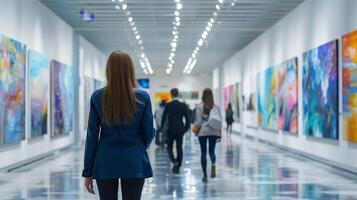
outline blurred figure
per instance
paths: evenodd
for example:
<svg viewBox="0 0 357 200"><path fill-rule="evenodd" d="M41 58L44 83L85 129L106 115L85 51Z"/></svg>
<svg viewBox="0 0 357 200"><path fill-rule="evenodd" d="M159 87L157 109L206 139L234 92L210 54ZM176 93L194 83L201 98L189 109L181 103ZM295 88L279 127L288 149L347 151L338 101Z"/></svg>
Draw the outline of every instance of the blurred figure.
<svg viewBox="0 0 357 200"><path fill-rule="evenodd" d="M217 141L220 141L221 135L222 123L222 119L219 107L215 105L212 90L210 89L204 89L202 97L202 103L197 107L196 114L196 118L194 126L198 133L197 133L200 145L201 151L201 163L204 176L202 180L204 182L208 182L207 173L207 141L209 144L209 154L211 161L212 165L211 170L211 178L216 178L216 163L215 148Z"/></svg>
<svg viewBox="0 0 357 200"><path fill-rule="evenodd" d="M232 131L232 125L234 120L233 117L234 114L231 103L229 103L227 108L226 111L226 119L227 129L227 133L230 133L231 135Z"/></svg>
<svg viewBox="0 0 357 200"><path fill-rule="evenodd" d="M85 179L85 186L87 191L94 194L93 185L93 179L96 180L101 200L118 200L118 194L119 178L121 187L122 195L122 200L140 200L145 179L153 176L152 170L148 155L146 151L154 137L153 118L150 97L148 93L142 90L136 89L135 67L132 60L129 55L125 52L117 50L113 52L108 58L106 70L107 86L94 92L91 98L90 108L84 158L84 168L82 174Z"/></svg>
<svg viewBox="0 0 357 200"><path fill-rule="evenodd" d="M164 141L164 132L165 132L161 126L162 119L164 110L166 105L166 101L164 100L162 100L159 105L159 106L156 110L154 114L155 122L156 122L157 130L155 138L155 144L158 145L162 145Z"/></svg>
<svg viewBox="0 0 357 200"><path fill-rule="evenodd" d="M182 163L183 155L182 149L183 137L188 130L190 126L190 122L186 104L183 103L178 100L179 92L177 88L175 88L170 91L173 100L169 103L165 107L162 119L161 127L164 127L166 120L168 120L167 141L168 154L170 159L173 164L172 173L178 173ZM173 145L175 141L176 143L177 158L175 158L173 152Z"/></svg>

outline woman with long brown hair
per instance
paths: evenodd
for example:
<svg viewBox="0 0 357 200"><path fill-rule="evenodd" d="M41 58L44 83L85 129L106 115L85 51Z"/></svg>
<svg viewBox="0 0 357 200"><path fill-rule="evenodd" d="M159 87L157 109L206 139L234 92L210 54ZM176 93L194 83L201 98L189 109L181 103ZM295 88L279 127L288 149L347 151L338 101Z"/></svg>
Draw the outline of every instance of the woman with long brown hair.
<svg viewBox="0 0 357 200"><path fill-rule="evenodd" d="M128 54L122 51L115 51L108 58L106 70L107 86L94 92L91 99L84 159L84 169L82 175L85 179L85 185L88 192L94 193L93 186L93 179L95 179L98 187L100 200L118 200L118 194L119 178L122 191L122 199L127 200L140 200L145 178L153 176L152 170L146 150L154 137L153 120L150 96L144 91L136 89L135 69L132 60Z"/></svg>
<svg viewBox="0 0 357 200"><path fill-rule="evenodd" d="M221 136L222 119L219 107L214 103L213 93L211 89L207 88L203 90L202 98L202 102L196 110L196 119L194 123L194 127L198 130L198 135L201 151L201 163L204 176L202 180L204 182L208 182L207 173L207 141L209 144L209 154L211 161L212 165L211 170L211 179L216 177L216 165L215 147L218 140L220 140Z"/></svg>

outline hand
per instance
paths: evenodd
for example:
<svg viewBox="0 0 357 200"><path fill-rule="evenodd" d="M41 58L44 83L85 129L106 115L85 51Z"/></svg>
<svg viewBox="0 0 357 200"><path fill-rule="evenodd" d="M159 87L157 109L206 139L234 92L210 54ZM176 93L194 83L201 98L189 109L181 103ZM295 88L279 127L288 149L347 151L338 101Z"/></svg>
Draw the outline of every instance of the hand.
<svg viewBox="0 0 357 200"><path fill-rule="evenodd" d="M95 194L93 187L93 179L91 178L85 178L85 186L88 192L94 194Z"/></svg>

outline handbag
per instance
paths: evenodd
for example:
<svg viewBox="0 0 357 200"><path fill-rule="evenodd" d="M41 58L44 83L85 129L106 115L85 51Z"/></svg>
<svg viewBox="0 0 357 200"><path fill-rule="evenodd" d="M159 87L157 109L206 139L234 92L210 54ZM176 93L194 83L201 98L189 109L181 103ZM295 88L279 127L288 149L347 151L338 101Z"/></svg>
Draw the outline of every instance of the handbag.
<svg viewBox="0 0 357 200"><path fill-rule="evenodd" d="M193 125L192 130L192 131L195 135L199 135L198 134L200 131L201 127L200 127Z"/></svg>

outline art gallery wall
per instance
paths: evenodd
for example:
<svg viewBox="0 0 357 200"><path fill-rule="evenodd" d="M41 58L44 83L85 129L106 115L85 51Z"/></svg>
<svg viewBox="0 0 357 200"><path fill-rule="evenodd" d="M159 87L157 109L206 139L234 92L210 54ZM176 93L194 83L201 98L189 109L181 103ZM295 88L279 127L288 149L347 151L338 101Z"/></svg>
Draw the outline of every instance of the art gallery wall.
<svg viewBox="0 0 357 200"><path fill-rule="evenodd" d="M340 137L338 141L326 139L319 139L307 137L303 134L302 117L302 56L303 52L319 46L335 39L341 40L342 35L351 31L357 28L357 14L354 9L357 8L357 1L353 0L307 0L298 7L228 60L226 61L221 69L221 79L224 87L237 82L243 82L242 94L246 96L251 92L256 90L255 80L257 73L263 71L269 67L277 65L290 58L298 57L299 73L299 132L298 136L256 129L246 127L256 124L257 120L256 113L243 112L243 133L276 144L313 155L345 168L353 170L357 170L357 158L352 156L357 154L357 144L348 142L343 139L342 116L339 117L340 123L339 131ZM340 113L342 110L342 81L341 70L342 68L340 60L339 67L340 71L339 80L339 105ZM339 51L339 59L342 55ZM223 97L223 92L221 89L221 94ZM341 50L341 41L339 44ZM241 129L234 128L238 131Z"/></svg>
<svg viewBox="0 0 357 200"><path fill-rule="evenodd" d="M37 0L2 0L0 8L0 34L7 36L27 45L27 49L32 49L49 56L47 58L56 60L69 66L73 66L74 44L74 30L67 24L50 10ZM23 140L20 145L0 146L0 169L39 157L56 150L61 149L73 144L73 134L56 138L51 138L49 133L42 137ZM79 41L84 57L80 62L88 66L85 70L79 72L89 75L100 75L99 70L100 72L104 56L88 42L79 35ZM103 76L95 77L103 80ZM26 135L29 136L29 131L27 128ZM74 111L78 112L78 109Z"/></svg>
<svg viewBox="0 0 357 200"><path fill-rule="evenodd" d="M79 60L80 66L79 65L80 77L79 99L80 105L81 105L87 100L84 98L91 98L85 96L85 83L84 79L85 77L98 80L105 81L105 73L107 57L93 45L84 38L85 37L79 36ZM84 115L88 115L87 114L84 107L85 106L79 106L80 119L79 130L81 130L80 135L80 139L84 142L86 134L85 130L86 122L87 117Z"/></svg>

